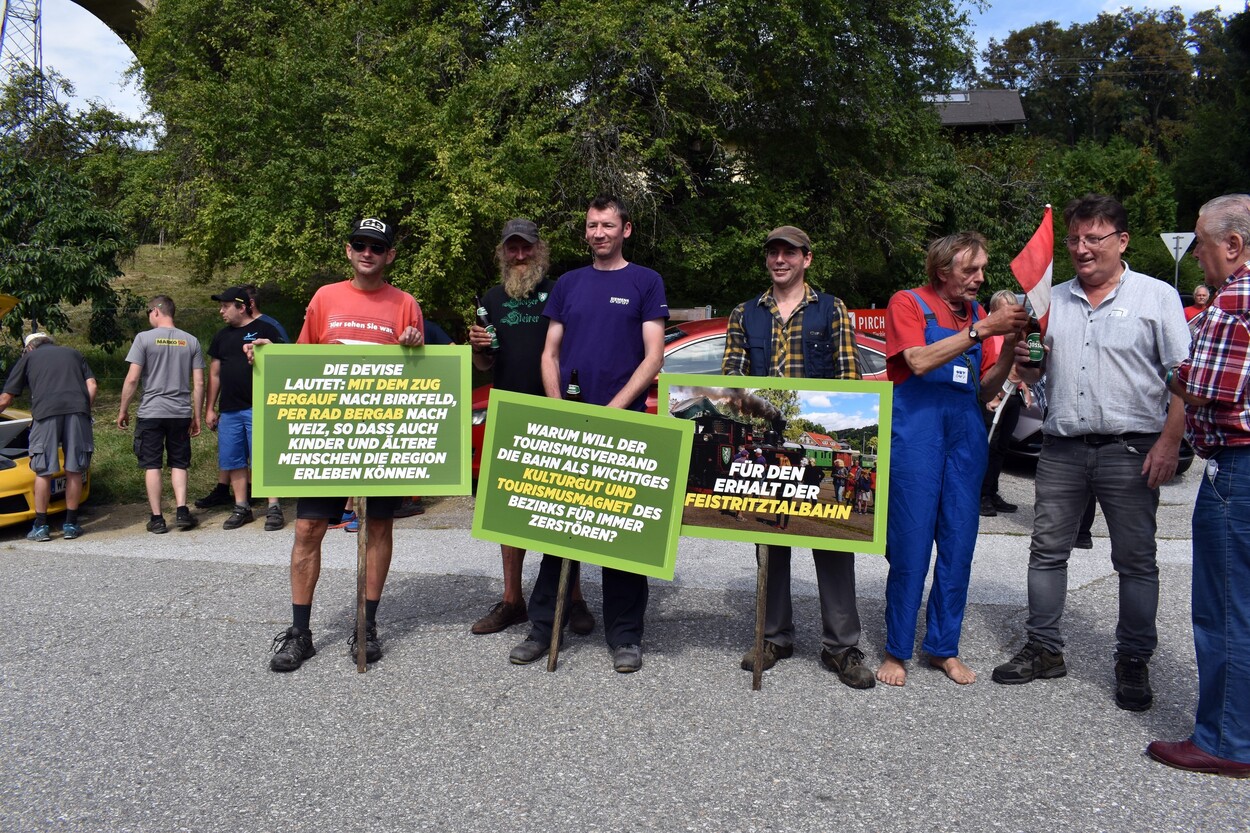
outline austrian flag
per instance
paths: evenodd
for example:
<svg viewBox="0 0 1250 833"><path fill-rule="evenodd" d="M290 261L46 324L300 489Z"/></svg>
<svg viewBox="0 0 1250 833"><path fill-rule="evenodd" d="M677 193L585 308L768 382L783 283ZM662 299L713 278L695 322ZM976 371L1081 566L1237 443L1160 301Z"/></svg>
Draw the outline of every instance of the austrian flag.
<svg viewBox="0 0 1250 833"><path fill-rule="evenodd" d="M1041 224L1025 247L1011 262L1010 267L1030 302L1033 312L1040 325L1042 332L1046 332L1050 303L1053 273L1054 246L1052 208L1048 203L1045 208Z"/></svg>

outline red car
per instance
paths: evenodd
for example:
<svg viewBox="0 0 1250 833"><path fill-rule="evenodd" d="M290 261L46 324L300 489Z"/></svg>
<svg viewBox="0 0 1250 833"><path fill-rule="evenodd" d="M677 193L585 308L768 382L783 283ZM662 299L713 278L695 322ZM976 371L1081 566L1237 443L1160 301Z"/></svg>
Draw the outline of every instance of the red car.
<svg viewBox="0 0 1250 833"><path fill-rule="evenodd" d="M663 372L674 373L719 375L726 337L727 317L675 323L666 329L665 339ZM856 332L856 339L861 369L865 380L885 381L885 340L874 335ZM478 386L473 392L472 435L473 458L472 463L472 476L476 479L478 475L491 385ZM647 413L657 413L657 384L653 382L647 397Z"/></svg>

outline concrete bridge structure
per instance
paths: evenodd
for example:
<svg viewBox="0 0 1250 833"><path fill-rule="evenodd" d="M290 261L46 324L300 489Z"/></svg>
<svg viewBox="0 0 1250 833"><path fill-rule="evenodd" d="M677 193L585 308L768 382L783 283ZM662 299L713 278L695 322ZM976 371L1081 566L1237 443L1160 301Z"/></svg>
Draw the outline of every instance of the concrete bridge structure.
<svg viewBox="0 0 1250 833"><path fill-rule="evenodd" d="M157 0L73 0L76 4L85 9L104 23L125 42L130 43L138 36L138 22L144 14L152 10Z"/></svg>

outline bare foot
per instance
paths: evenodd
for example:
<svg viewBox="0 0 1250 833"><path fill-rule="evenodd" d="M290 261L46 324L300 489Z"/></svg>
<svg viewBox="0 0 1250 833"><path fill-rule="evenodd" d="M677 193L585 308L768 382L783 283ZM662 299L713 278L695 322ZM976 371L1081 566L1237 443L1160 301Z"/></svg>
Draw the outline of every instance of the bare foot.
<svg viewBox="0 0 1250 833"><path fill-rule="evenodd" d="M941 671L950 679L960 685L966 685L975 682L976 673L957 657L937 657L929 656L929 665Z"/></svg>
<svg viewBox="0 0 1250 833"><path fill-rule="evenodd" d="M884 658L876 673L876 678L881 682L888 685L900 687L905 683L907 672L902 662L891 654L886 653Z"/></svg>

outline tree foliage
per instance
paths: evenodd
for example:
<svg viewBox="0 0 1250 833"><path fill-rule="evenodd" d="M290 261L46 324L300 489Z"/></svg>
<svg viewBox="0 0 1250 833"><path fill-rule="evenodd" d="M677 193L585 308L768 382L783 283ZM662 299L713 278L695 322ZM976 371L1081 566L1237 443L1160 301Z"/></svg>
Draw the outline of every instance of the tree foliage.
<svg viewBox="0 0 1250 833"><path fill-rule="evenodd" d="M1103 13L1088 23L1075 23L1064 29L1054 21L1041 22L1010 33L1003 41L991 40L983 55L986 62L983 80L986 84L1021 90L1029 134L1075 145L1082 141L1104 142L1119 136L1134 144L1149 146L1166 159L1176 144L1189 109L1210 91L1203 81L1219 63L1217 44L1223 23L1215 11L1200 11L1188 20L1176 7L1162 11L1125 8L1116 13Z"/></svg>
<svg viewBox="0 0 1250 833"><path fill-rule="evenodd" d="M112 350L124 338L117 321L123 301L110 285L119 274L117 259L131 249L125 230L91 187L90 159L115 136L117 118L96 107L83 114L70 114L56 97L68 89L63 79L31 72L16 73L0 94L0 291L22 299L20 304L4 321L11 335L19 336L25 318L33 325L53 331L68 329L69 321L63 306L91 302L89 339Z"/></svg>
<svg viewBox="0 0 1250 833"><path fill-rule="evenodd" d="M332 0L162 0L147 19L138 51L152 105L163 116L171 202L185 210L183 236L203 271L239 263L248 277L305 287L343 269L341 232L360 213L379 213L398 223L404 239L392 278L434 308L468 310L470 295L492 280L490 257L502 221L519 213L531 216L547 231L557 267L585 261L580 229L585 202L598 191L616 191L633 207L635 230L625 254L664 273L672 304L736 304L764 283L758 251L765 231L785 222L804 226L822 248L812 276L852 300L877 297L902 260L912 264L929 232L929 216L918 208L929 185L915 170L939 140L935 115L920 95L945 89L969 61L963 18L951 0L787 0L765 5L737 0L629 0L607 5L567 0L348 3Z"/></svg>
<svg viewBox="0 0 1250 833"><path fill-rule="evenodd" d="M1223 28L1212 22L1205 47L1199 54L1200 59L1197 83L1204 92L1200 103L1192 111L1173 165L1182 219L1191 227L1200 206L1214 196L1234 192L1250 192L1250 151L1244 139L1250 129L1250 12L1243 12L1231 18Z"/></svg>

